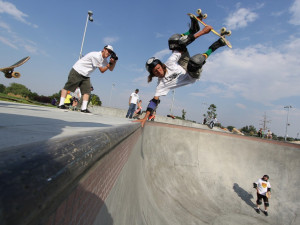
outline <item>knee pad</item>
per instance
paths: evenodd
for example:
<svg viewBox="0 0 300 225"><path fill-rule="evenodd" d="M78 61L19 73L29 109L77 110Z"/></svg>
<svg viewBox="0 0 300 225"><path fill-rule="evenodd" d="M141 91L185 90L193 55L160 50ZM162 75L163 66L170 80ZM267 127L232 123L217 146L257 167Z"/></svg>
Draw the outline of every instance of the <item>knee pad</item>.
<svg viewBox="0 0 300 225"><path fill-rule="evenodd" d="M189 63L188 61L187 71L190 75L191 77L195 78L199 78L201 74L202 70L202 66L204 65L206 61L206 57L205 56L201 54L197 54L190 58Z"/></svg>
<svg viewBox="0 0 300 225"><path fill-rule="evenodd" d="M261 206L262 202L261 200L257 200L256 202L259 206L260 204Z"/></svg>
<svg viewBox="0 0 300 225"><path fill-rule="evenodd" d="M186 51L186 47L180 43L179 42L179 41L182 36L179 34L175 34L171 36L168 40L169 49L172 50L182 51Z"/></svg>
<svg viewBox="0 0 300 225"><path fill-rule="evenodd" d="M264 202L265 207L269 207L269 202Z"/></svg>

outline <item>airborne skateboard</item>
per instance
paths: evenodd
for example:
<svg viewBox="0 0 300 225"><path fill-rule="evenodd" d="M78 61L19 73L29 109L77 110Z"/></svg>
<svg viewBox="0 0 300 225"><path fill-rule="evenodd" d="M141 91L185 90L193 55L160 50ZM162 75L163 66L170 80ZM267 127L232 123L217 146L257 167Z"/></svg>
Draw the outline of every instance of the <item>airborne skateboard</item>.
<svg viewBox="0 0 300 225"><path fill-rule="evenodd" d="M21 66L23 64L29 60L31 58L28 56L24 58L12 65L8 67L2 68L0 68L0 71L3 72L5 77L9 79L13 77L16 78L18 78L22 75L18 72L14 72L14 68Z"/></svg>
<svg viewBox="0 0 300 225"><path fill-rule="evenodd" d="M218 36L223 39L226 44L229 48L232 48L232 46L230 42L225 38L225 36L229 36L231 35L231 31L227 31L225 27L223 27L222 29L221 27L220 33L213 29L211 31ZM193 16L195 18L202 24L205 26L207 26L207 25L204 21L203 23L203 19L205 19L207 18L207 14L202 14L202 10L200 9L198 9L197 12L198 16L193 15L195 14L189 13L188 14L189 16Z"/></svg>

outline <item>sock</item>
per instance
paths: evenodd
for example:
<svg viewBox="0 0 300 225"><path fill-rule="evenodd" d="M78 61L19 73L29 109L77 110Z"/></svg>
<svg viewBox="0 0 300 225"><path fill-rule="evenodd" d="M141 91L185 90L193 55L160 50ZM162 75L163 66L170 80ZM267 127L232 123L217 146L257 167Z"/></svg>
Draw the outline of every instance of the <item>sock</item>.
<svg viewBox="0 0 300 225"><path fill-rule="evenodd" d="M65 98L61 97L60 100L59 106L64 105Z"/></svg>
<svg viewBox="0 0 300 225"><path fill-rule="evenodd" d="M87 107L88 101L83 100L81 108L81 110L83 110L87 109Z"/></svg>
<svg viewBox="0 0 300 225"><path fill-rule="evenodd" d="M190 31L188 31L184 33L183 32L182 36L189 35L190 33Z"/></svg>
<svg viewBox="0 0 300 225"><path fill-rule="evenodd" d="M213 52L212 49L208 49L204 54L208 55L207 56L207 57L210 56L211 53Z"/></svg>

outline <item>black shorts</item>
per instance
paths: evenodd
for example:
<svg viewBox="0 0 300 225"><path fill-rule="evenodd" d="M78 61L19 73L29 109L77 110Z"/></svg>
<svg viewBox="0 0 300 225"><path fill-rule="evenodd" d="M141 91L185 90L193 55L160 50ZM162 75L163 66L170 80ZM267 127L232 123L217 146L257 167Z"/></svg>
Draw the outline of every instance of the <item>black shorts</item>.
<svg viewBox="0 0 300 225"><path fill-rule="evenodd" d="M262 195L258 193L257 194L257 203L262 202L262 198L263 199L264 203L268 202L268 198L264 195Z"/></svg>
<svg viewBox="0 0 300 225"><path fill-rule="evenodd" d="M75 91L77 87L79 87L82 94L90 94L91 92L91 88L90 77L87 77L83 76L77 72L77 71L72 68L69 74L68 79L68 80L65 85L64 88L66 90L73 92Z"/></svg>

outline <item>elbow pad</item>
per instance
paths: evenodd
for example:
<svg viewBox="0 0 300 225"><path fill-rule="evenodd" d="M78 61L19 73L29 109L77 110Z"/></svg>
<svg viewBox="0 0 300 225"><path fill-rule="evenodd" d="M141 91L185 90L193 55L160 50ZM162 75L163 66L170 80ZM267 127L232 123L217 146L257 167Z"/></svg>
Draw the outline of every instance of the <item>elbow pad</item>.
<svg viewBox="0 0 300 225"><path fill-rule="evenodd" d="M257 188L257 184L255 183L253 183L253 188Z"/></svg>
<svg viewBox="0 0 300 225"><path fill-rule="evenodd" d="M271 188L268 188L267 191L270 192L271 192Z"/></svg>
<svg viewBox="0 0 300 225"><path fill-rule="evenodd" d="M160 100L157 100L153 98L153 99L149 101L149 103L147 107L147 111L149 111L150 113L154 113L153 112L157 107L157 106L160 102Z"/></svg>

